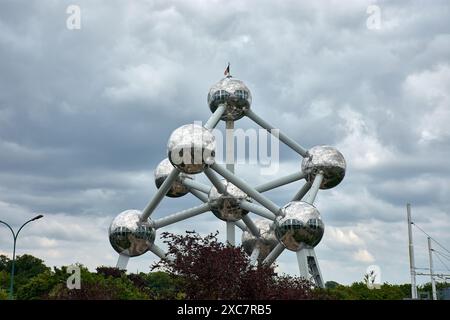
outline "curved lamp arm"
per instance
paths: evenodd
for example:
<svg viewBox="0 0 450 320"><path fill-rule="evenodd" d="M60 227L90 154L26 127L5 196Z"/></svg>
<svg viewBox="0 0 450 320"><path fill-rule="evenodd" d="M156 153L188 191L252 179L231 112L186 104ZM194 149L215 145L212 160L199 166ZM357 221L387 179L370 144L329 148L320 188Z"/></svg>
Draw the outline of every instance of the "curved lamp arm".
<svg viewBox="0 0 450 320"><path fill-rule="evenodd" d="M8 227L12 234L14 238L16 237L14 232L12 228L11 229L10 225L5 222L0 220L0 223L4 224L7 228Z"/></svg>
<svg viewBox="0 0 450 320"><path fill-rule="evenodd" d="M43 217L43 215L39 215L25 222L18 230L15 236L16 240L20 232L23 228L23 227L29 223L39 219Z"/></svg>
<svg viewBox="0 0 450 320"><path fill-rule="evenodd" d="M39 215L27 221L26 221L18 230L16 234L13 229L12 229L10 225L5 222L1 220L0 219L0 223L1 223L8 227L12 234L15 240L16 240L20 232L23 228L26 225L31 222L39 219L43 217L43 215Z"/></svg>

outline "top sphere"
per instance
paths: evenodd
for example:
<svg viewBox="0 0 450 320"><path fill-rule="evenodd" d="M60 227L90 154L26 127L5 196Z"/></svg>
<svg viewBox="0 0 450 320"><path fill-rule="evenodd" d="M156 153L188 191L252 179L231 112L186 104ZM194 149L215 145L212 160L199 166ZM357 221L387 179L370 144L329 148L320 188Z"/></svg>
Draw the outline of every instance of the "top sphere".
<svg viewBox="0 0 450 320"><path fill-rule="evenodd" d="M173 131L168 142L168 158L172 164L174 166L184 173L191 174L201 173L205 168L214 163L215 151L216 145L214 135L207 129L202 126L195 124L189 124L180 127Z"/></svg>
<svg viewBox="0 0 450 320"><path fill-rule="evenodd" d="M346 162L344 157L335 147L325 146L316 146L307 151L309 156L304 158L301 165L303 171L307 176L307 181L312 182L317 174L322 170L324 178L320 187L322 189L328 189L336 186L344 179L346 168Z"/></svg>
<svg viewBox="0 0 450 320"><path fill-rule="evenodd" d="M289 250L294 251L298 251L304 248L313 248L319 243L322 238L324 231L324 225L321 219L319 211L311 204L301 201L292 201L285 205L282 209L285 215L277 218L275 222L275 233L279 241Z"/></svg>
<svg viewBox="0 0 450 320"><path fill-rule="evenodd" d="M247 86L240 80L239 80L230 76L221 80L210 88L207 99L210 110L214 113L219 105L224 104L225 106L225 111L220 120L238 120L244 116L245 111L249 109L252 101L251 93Z"/></svg>
<svg viewBox="0 0 450 320"><path fill-rule="evenodd" d="M141 212L138 210L126 210L114 218L109 228L109 239L112 246L118 253L126 256L133 257L141 255L148 251L155 239L155 231L148 221L144 222L140 221Z"/></svg>
<svg viewBox="0 0 450 320"><path fill-rule="evenodd" d="M160 162L156 168L154 174L155 179L155 183L158 189L159 189L174 168L170 161L166 158ZM193 179L193 176L188 175L181 173L173 183L171 187L165 196L176 198L185 195L189 192L188 188L182 184L182 179L186 178Z"/></svg>

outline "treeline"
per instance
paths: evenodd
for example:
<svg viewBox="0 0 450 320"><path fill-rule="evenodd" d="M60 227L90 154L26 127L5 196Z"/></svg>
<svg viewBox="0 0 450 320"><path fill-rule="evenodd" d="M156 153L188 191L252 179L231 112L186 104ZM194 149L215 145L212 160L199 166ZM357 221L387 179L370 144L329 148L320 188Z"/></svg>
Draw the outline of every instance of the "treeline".
<svg viewBox="0 0 450 320"><path fill-rule="evenodd" d="M317 288L302 278L277 274L272 267L252 266L247 256L241 248L228 247L217 240L216 235L202 237L194 233L183 235L164 234L163 238L169 247L169 252L174 260L162 260L149 268L149 273L129 274L115 268L107 267L98 267L94 273L82 265L78 265L80 280L80 289L74 288L74 275L65 267L50 269L41 259L28 255L17 256L16 263L14 298L23 300L38 299L76 299L80 300L117 299L123 300L132 299L150 300L167 299L245 299L259 300L264 299L345 299L359 300L363 299L376 300L384 299L397 300L410 298L411 289L409 284L398 285L384 284L378 289L369 289L364 281L354 283L348 287L332 281L326 283L326 289ZM0 255L0 299L8 299L11 262L6 256ZM432 292L429 284L418 289L422 291ZM445 284L439 284L440 289Z"/></svg>

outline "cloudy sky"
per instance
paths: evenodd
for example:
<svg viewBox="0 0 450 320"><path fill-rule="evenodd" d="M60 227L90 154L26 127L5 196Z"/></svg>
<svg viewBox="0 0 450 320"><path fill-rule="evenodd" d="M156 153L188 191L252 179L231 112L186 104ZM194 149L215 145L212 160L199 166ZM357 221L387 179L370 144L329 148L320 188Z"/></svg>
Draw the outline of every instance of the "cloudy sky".
<svg viewBox="0 0 450 320"><path fill-rule="evenodd" d="M414 220L446 247L450 248L450 60L450 3L446 1L334 1L109 1L0 0L0 218L16 227L37 213L45 213L45 218L26 227L18 240L18 254L30 253L42 258L49 265L66 265L79 261L91 268L100 265L115 265L118 256L109 245L107 229L111 220L124 209L143 209L156 190L153 179L154 168L165 155L167 140L173 130L183 124L206 120L210 114L205 100L209 87L221 78L226 64L230 60L232 74L246 82L253 94L253 110L307 148L320 144L334 145L344 154L348 165L346 177L336 188L319 192L316 204L326 225L325 236L316 249L324 279L346 283L361 280L369 264L380 266L382 281L401 283L409 281L408 247L405 203L412 202ZM164 229L175 233L194 229L204 234L216 230L224 234L226 226L210 213ZM165 198L153 216L160 217L200 203L196 198L189 195L178 199ZM281 146L279 176L299 171L301 159L293 152ZM268 194L279 206L287 203L303 183L298 181ZM253 185L274 177L262 176L256 165L241 165L236 171ZM66 27L67 8L71 3L81 7L81 30L71 30ZM426 238L415 228L417 267L427 267ZM279 259L280 271L298 274L295 253L285 251ZM147 271L155 256L148 254L129 261L129 271ZM10 232L3 226L0 230L0 253L10 255L12 244ZM367 11L369 5L376 5L380 13L379 25ZM249 128L254 126L247 118L236 122L236 127ZM435 267L446 271L438 259ZM419 282L429 281L421 276Z"/></svg>

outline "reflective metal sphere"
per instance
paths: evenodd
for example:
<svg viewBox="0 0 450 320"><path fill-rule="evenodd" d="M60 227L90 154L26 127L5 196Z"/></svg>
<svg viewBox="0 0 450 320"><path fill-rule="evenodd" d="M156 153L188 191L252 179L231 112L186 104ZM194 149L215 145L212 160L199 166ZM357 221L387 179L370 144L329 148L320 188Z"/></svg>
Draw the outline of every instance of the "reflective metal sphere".
<svg viewBox="0 0 450 320"><path fill-rule="evenodd" d="M258 262L262 262L275 247L278 243L278 241L273 230L270 229L272 221L265 219L262 219L254 221L260 232L260 238L257 238L247 231L242 233L242 245L245 252L249 255L251 255L255 247L259 247L260 251L258 258Z"/></svg>
<svg viewBox="0 0 450 320"><path fill-rule="evenodd" d="M211 87L207 99L210 110L214 112L220 104L225 104L225 111L221 118L223 120L237 120L243 117L245 111L249 109L252 101L251 93L247 86L240 80L230 77L226 77Z"/></svg>
<svg viewBox="0 0 450 320"><path fill-rule="evenodd" d="M285 214L285 217L277 217L275 224L275 234L279 241L288 249L292 251L298 251L304 248L313 248L319 243L322 238L324 231L324 225L321 219L319 211L314 206L302 201L293 201L285 205L282 209Z"/></svg>
<svg viewBox="0 0 450 320"><path fill-rule="evenodd" d="M159 189L170 173L174 167L167 158L160 162L155 170L154 175L155 179L155 183L158 189ZM172 197L180 197L188 193L189 189L185 186L181 182L183 178L188 178L193 179L193 177L185 174L181 173L172 185L168 192L165 196Z"/></svg>
<svg viewBox="0 0 450 320"><path fill-rule="evenodd" d="M241 200L250 200L246 193L245 193L231 183L225 180L220 181L225 185L226 190L225 194L220 194L216 188L212 187L209 194L209 202L212 212L220 219L226 221L232 221L232 222L240 220L243 216L249 212L240 208L239 204Z"/></svg>
<svg viewBox="0 0 450 320"><path fill-rule="evenodd" d="M184 173L193 174L200 173L208 166L214 163L215 151L215 137L208 129L196 124L189 124L180 127L173 132L170 137L168 143L168 158L172 164Z"/></svg>
<svg viewBox="0 0 450 320"><path fill-rule="evenodd" d="M312 182L319 171L323 171L324 177L321 185L321 189L328 189L336 186L344 179L346 168L346 162L344 157L336 148L329 146L316 146L308 150L309 157L305 157L302 162L302 171L307 174L307 180Z"/></svg>
<svg viewBox="0 0 450 320"><path fill-rule="evenodd" d="M131 257L142 255L149 250L149 246L155 241L155 231L148 221L146 222L140 222L139 220L141 213L139 210L126 210L118 215L112 222L109 228L109 239L112 246L118 253Z"/></svg>

